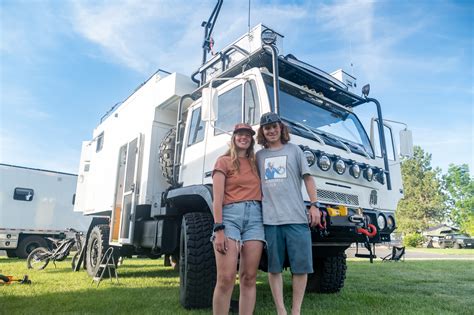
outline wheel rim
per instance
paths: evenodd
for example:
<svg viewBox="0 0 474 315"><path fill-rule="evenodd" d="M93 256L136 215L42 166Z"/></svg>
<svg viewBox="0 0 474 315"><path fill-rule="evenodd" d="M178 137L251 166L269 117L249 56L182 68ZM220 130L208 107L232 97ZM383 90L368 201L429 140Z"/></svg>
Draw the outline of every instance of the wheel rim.
<svg viewBox="0 0 474 315"><path fill-rule="evenodd" d="M99 247L98 240L96 239L94 239L91 247L90 264L95 269L98 264L98 262L97 262L99 255Z"/></svg>
<svg viewBox="0 0 474 315"><path fill-rule="evenodd" d="M46 266L46 265L48 262L47 256L48 252L44 250L38 250L37 252L33 253L33 256L30 261L30 265L32 269L41 269Z"/></svg>

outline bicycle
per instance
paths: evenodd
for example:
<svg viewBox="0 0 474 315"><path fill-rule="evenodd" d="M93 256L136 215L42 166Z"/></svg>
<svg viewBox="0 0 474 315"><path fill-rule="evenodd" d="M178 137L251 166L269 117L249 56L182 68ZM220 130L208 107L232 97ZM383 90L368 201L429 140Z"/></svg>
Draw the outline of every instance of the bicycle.
<svg viewBox="0 0 474 315"><path fill-rule="evenodd" d="M83 233L71 228L67 230L74 233L74 237L58 240L53 240L54 249L50 249L42 247L39 247L33 250L29 255L27 259L27 265L28 269L32 269L41 270L45 269L51 260L56 268L55 261L61 261L67 258L70 252L75 244L77 249L78 254L82 249L82 241ZM73 259L73 268L74 264L75 259Z"/></svg>

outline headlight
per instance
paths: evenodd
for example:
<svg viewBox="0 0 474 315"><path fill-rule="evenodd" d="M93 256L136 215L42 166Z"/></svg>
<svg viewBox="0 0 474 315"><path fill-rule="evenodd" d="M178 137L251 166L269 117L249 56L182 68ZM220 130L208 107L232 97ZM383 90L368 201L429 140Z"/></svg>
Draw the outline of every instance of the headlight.
<svg viewBox="0 0 474 315"><path fill-rule="evenodd" d="M387 226L389 229L393 229L395 226L395 220L393 216L389 215L387 218Z"/></svg>
<svg viewBox="0 0 474 315"><path fill-rule="evenodd" d="M306 150L303 152L307 161L309 167L310 166L314 165L316 158L313 152L308 150Z"/></svg>
<svg viewBox="0 0 474 315"><path fill-rule="evenodd" d="M319 158L318 164L321 169L325 171L329 170L331 166L331 161L327 155L321 155Z"/></svg>
<svg viewBox="0 0 474 315"><path fill-rule="evenodd" d="M387 224L387 222L385 216L381 214L379 214L377 218L377 224L380 230L386 229L385 228Z"/></svg>
<svg viewBox="0 0 474 315"><path fill-rule="evenodd" d="M277 35L273 30L269 29L265 29L261 34L261 40L266 44L270 45L275 43L277 39Z"/></svg>
<svg viewBox="0 0 474 315"><path fill-rule="evenodd" d="M351 172L354 178L356 178L356 179L360 177L360 172L361 172L360 168L358 164L354 164L351 168Z"/></svg>
<svg viewBox="0 0 474 315"><path fill-rule="evenodd" d="M368 167L365 172L366 178L369 182L373 180L373 169L369 167Z"/></svg>
<svg viewBox="0 0 474 315"><path fill-rule="evenodd" d="M335 169L337 173L341 175L345 172L346 168L346 166L343 160L339 159L339 161L338 159L335 165Z"/></svg>

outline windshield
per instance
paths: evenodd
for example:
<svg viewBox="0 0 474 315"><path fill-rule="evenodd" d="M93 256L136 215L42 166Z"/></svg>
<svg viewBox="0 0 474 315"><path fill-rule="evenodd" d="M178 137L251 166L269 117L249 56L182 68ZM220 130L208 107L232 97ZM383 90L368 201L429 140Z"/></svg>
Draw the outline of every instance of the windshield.
<svg viewBox="0 0 474 315"><path fill-rule="evenodd" d="M362 155L368 155L373 158L374 156L373 150L365 130L356 115L342 108L337 107L333 105L329 105L313 95L301 89L286 83L280 80L280 103L279 107L280 115L290 127L293 134L294 133L314 140L315 136L310 131L321 137L326 144L344 149L348 148L353 152ZM273 89L272 78L267 75L263 75L272 107L274 110L273 97Z"/></svg>

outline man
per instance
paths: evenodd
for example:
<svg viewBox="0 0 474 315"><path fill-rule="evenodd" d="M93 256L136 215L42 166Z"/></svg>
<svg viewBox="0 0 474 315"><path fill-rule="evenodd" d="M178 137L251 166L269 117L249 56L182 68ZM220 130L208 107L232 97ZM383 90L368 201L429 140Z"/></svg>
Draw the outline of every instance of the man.
<svg viewBox="0 0 474 315"><path fill-rule="evenodd" d="M287 314L283 297L283 282L282 275L285 253L288 254L292 276L292 285L293 293L291 314L300 314L307 281L307 274L313 272L312 263L312 251L311 236L309 226L317 226L320 222L320 213L317 204L316 187L302 150L296 145L289 143L290 138L288 128L276 113L265 113L261 118L256 141L265 148L257 152L257 162L261 178L263 199L262 204L263 220L267 245L269 282L278 314ZM302 179L312 205L308 212L306 209L301 192ZM278 176L264 176L269 165L278 170Z"/></svg>

